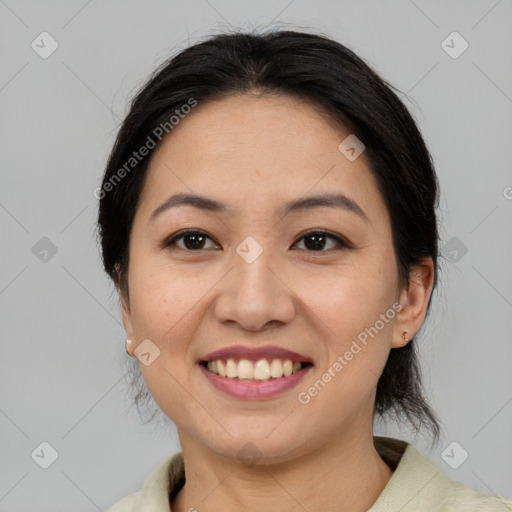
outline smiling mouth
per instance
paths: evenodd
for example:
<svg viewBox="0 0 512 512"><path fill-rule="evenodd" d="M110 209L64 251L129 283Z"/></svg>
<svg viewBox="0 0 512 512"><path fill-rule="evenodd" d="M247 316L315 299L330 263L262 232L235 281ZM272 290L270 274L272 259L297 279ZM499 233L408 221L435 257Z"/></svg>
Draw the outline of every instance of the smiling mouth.
<svg viewBox="0 0 512 512"><path fill-rule="evenodd" d="M248 381L266 381L279 379L284 377L288 377L310 366L314 366L309 362L295 362L289 359L284 359L274 358L270 359L264 358L254 361L243 359L227 358L229 359L217 359L210 361L203 361L199 363L212 373L228 379Z"/></svg>

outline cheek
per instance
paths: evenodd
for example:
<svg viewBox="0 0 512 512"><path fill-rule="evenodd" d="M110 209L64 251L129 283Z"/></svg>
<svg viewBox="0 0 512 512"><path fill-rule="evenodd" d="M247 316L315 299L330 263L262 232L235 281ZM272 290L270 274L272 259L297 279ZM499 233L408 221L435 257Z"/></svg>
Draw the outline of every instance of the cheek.
<svg viewBox="0 0 512 512"><path fill-rule="evenodd" d="M150 338L161 339L167 333L171 336L181 320L201 297L201 291L195 286L190 287L190 282L180 278L179 271L166 269L155 269L148 267L137 267L134 263L133 267L134 271L130 276L130 300L134 326L139 338L143 336Z"/></svg>
<svg viewBox="0 0 512 512"><path fill-rule="evenodd" d="M132 311L136 337L139 342L145 339L153 341L160 351L158 357L149 365L140 364L140 368L148 390L159 407L172 421L183 423L183 415L190 414L195 403L186 392L188 388L189 370L187 359L187 351L194 328L194 307L203 294L195 287L191 287L189 282L179 277L179 273L161 269L157 270L139 267L133 275L133 288Z"/></svg>
<svg viewBox="0 0 512 512"><path fill-rule="evenodd" d="M322 331L326 350L322 355L316 378L311 387L302 389L301 403L310 399L311 415L322 415L325 408L338 410L347 417L356 416L361 407L372 407L377 384L388 357L396 312L393 307L394 299L392 289L381 284L378 288L371 279L367 281L346 277L340 280L340 285L332 293L311 295L311 305L322 321L317 323L317 332ZM332 428L336 428L338 420L332 419Z"/></svg>
<svg viewBox="0 0 512 512"><path fill-rule="evenodd" d="M340 377L335 381L351 388L358 385L370 389L376 383L388 357L396 312L394 308L396 293L396 274L389 266L382 263L386 259L369 261L362 258L360 264L335 270L328 278L316 279L305 277L301 289L309 310L313 311L317 330L323 339L327 350L322 359L321 366L322 372L330 369ZM334 363L342 358L341 364L332 369ZM366 391L359 389L358 393Z"/></svg>
<svg viewBox="0 0 512 512"><path fill-rule="evenodd" d="M331 335L338 335L344 337L349 333L353 334L354 328L363 328L372 324L393 305L396 294L396 275L388 265L384 266L378 262L361 261L357 264L334 268L328 273L324 271L315 275L304 273L294 288L297 293L326 325L326 328L331 327Z"/></svg>

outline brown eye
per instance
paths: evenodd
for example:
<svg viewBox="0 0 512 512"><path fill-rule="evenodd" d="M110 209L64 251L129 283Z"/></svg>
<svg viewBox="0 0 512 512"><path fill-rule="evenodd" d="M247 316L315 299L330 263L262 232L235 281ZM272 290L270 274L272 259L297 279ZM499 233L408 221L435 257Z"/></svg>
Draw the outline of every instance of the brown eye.
<svg viewBox="0 0 512 512"><path fill-rule="evenodd" d="M180 249L194 251L198 250L205 249L205 242L207 239L212 240L209 236L204 233L200 231L194 230L187 230L172 236L169 240L164 243L164 246L168 248L174 246ZM183 239L183 246L179 246L176 242Z"/></svg>
<svg viewBox="0 0 512 512"><path fill-rule="evenodd" d="M330 249L338 250L351 248L350 244L341 238L325 231L318 230L311 231L303 235L299 240L304 240L304 247L309 252L326 252ZM168 248L176 248L188 251L197 251L206 249L205 245L208 240L213 239L200 230L188 230L179 232L163 243L163 247ZM327 247L329 240L334 242L334 247ZM182 246L177 243L182 241Z"/></svg>
<svg viewBox="0 0 512 512"><path fill-rule="evenodd" d="M306 250L316 252L324 252L325 247L329 239L334 241L334 249L345 249L350 248L350 245L342 239L325 231L320 231L311 231L302 236L299 240L305 240L304 245Z"/></svg>

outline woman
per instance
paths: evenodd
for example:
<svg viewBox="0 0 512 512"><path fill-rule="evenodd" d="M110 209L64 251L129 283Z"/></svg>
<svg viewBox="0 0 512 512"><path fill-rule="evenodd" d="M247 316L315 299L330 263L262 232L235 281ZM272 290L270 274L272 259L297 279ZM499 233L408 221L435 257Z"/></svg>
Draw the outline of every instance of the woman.
<svg viewBox="0 0 512 512"><path fill-rule="evenodd" d="M177 426L182 452L169 457L145 480L142 489L117 502L108 512L251 511L429 511L512 510L511 499L477 492L447 478L409 443L373 435L374 416L394 413L439 438L439 423L423 397L413 338L425 321L437 277L438 233L436 215L438 184L429 153L412 117L388 85L348 48L321 36L280 30L272 33L218 35L185 50L161 66L137 95L118 135L100 189L99 225L105 270L119 290L129 355L137 358L146 386L159 407Z"/></svg>

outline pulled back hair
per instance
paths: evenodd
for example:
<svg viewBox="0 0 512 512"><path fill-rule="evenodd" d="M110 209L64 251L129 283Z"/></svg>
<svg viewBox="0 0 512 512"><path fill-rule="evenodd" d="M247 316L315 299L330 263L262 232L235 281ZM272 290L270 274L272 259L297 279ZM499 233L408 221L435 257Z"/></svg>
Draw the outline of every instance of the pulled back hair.
<svg viewBox="0 0 512 512"><path fill-rule="evenodd" d="M130 109L120 128L106 167L99 197L98 233L105 270L121 293L129 298L127 281L130 232L151 157L160 142L130 172L120 172L136 151L145 145L158 126L169 126L169 119L192 100L200 104L238 94L284 94L306 101L322 110L346 132L354 134L366 145L364 155L390 215L400 286L408 286L411 267L430 256L434 264L434 290L438 280L438 232L436 212L439 186L430 154L412 117L391 86L350 49L324 36L285 30L274 30L263 33L226 33L216 35L185 49L163 63L150 77L131 102ZM405 347L392 349L377 385L374 415L393 415L398 421L406 419L418 433L425 427L437 442L440 432L438 420L425 399L414 337ZM135 400L137 406L149 397L149 392L140 388ZM139 374L134 380L140 384L142 379Z"/></svg>

